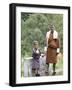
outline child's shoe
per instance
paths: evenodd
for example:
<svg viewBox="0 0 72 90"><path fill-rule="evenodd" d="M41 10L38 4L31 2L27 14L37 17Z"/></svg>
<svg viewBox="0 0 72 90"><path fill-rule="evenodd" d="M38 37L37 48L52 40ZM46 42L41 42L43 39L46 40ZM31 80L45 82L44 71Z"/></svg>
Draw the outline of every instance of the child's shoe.
<svg viewBox="0 0 72 90"><path fill-rule="evenodd" d="M40 76L40 74L36 74L35 76Z"/></svg>

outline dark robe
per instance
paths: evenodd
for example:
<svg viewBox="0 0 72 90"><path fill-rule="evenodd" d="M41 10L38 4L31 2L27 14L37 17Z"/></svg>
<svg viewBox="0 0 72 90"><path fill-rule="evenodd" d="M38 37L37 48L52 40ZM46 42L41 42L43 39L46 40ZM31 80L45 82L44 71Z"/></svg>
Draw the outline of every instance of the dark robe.
<svg viewBox="0 0 72 90"><path fill-rule="evenodd" d="M35 48L33 48L33 52L32 57L33 57L32 64L32 69L39 69L40 67L40 54L41 54L39 49L38 49L36 50ZM36 53L36 51L38 50L39 52L40 53Z"/></svg>

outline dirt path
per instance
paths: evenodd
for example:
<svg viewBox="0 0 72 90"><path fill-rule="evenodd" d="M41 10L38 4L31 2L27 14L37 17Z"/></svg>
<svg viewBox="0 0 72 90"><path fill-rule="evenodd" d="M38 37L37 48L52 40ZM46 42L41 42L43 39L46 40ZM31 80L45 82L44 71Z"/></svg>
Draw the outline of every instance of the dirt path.
<svg viewBox="0 0 72 90"><path fill-rule="evenodd" d="M24 64L22 65L22 75L23 77L32 77L32 76L35 76L35 74L32 73L32 59L29 59L24 61ZM46 73L46 63L45 63L46 61L44 60L44 58L42 58L40 59L40 70L39 70L40 76L52 76L52 73L53 71L52 71L52 66L50 66L50 68L49 68L49 74ZM62 75L63 74L62 68L58 68L58 69L56 69L56 75ZM43 60L42 60L43 59Z"/></svg>

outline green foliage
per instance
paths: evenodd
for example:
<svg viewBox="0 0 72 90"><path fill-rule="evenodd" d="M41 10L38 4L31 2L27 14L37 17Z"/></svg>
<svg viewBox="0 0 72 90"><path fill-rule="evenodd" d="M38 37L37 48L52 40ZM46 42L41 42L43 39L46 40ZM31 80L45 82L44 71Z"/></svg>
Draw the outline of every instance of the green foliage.
<svg viewBox="0 0 72 90"><path fill-rule="evenodd" d="M45 41L46 33L47 33L49 24L52 23L55 25L56 31L58 31L61 44L61 53L63 50L63 15L61 14L48 14L34 13L33 14L29 13L21 13L21 55L24 56L31 56L32 53L33 43L34 40L38 40L39 41L39 45L42 51L43 51L43 49L45 45Z"/></svg>

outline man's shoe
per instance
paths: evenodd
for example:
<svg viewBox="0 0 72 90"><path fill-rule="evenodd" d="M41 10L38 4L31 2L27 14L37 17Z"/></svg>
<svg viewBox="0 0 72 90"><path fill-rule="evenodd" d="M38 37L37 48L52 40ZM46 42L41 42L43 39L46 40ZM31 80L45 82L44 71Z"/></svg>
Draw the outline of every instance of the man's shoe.
<svg viewBox="0 0 72 90"><path fill-rule="evenodd" d="M56 71L55 73L54 71L52 75L56 75Z"/></svg>

